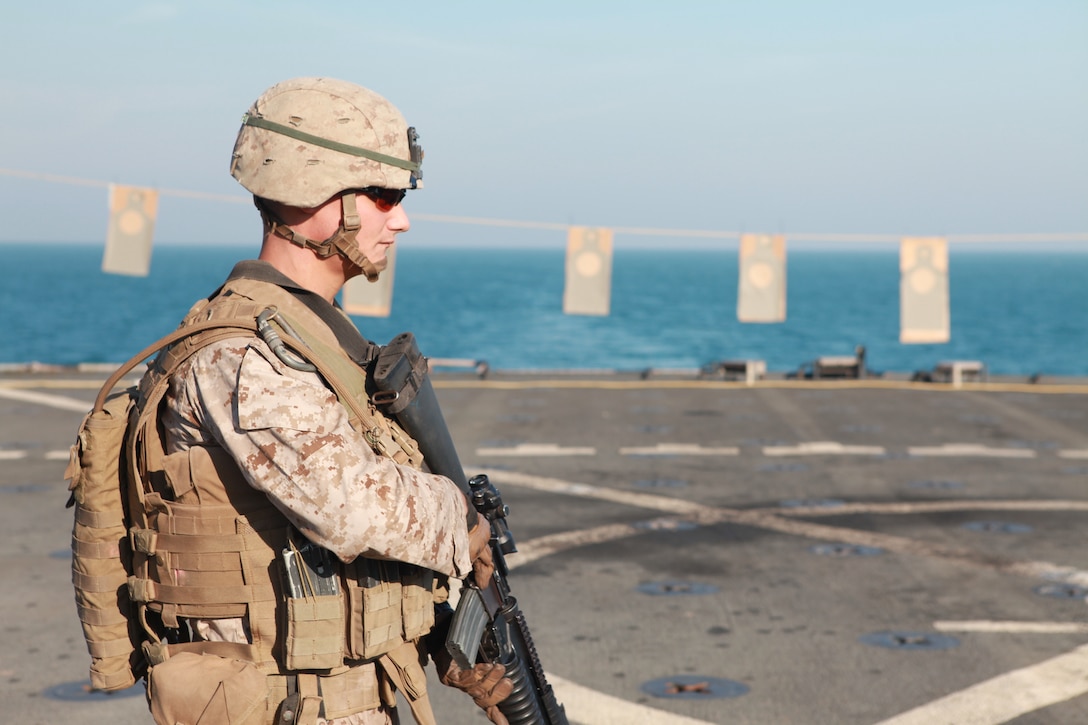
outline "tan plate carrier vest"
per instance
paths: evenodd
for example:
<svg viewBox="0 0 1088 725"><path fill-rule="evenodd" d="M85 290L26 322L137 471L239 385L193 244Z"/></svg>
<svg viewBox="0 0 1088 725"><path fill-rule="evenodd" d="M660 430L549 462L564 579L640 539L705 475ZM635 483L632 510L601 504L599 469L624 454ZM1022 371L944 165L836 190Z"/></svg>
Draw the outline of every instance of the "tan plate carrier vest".
<svg viewBox="0 0 1088 725"><path fill-rule="evenodd" d="M141 381L136 404L130 407L122 466L127 467L129 534L132 562L126 588L144 632L143 653L152 669L180 651L216 655L255 663L267 677L266 722L272 722L278 706L294 688L309 705L300 711L332 719L396 702L394 687L405 695L418 723L435 723L427 695L418 640L434 626L434 605L448 595L447 577L417 566L360 557L349 564L339 563L339 595L288 598L283 588L280 555L289 538L290 524L265 495L248 484L234 459L219 446L201 446L166 455L157 419L170 377L179 365L203 347L222 339L256 337L256 317L271 306L289 325L276 330L290 349L314 366L348 411L351 422L377 453L418 469L423 461L417 445L397 424L377 411L365 393L366 373L344 353L326 323L288 292L274 284L247 279L233 279L211 300L197 303L170 339L178 342L161 351ZM242 619L251 643L203 642L166 644L154 620L173 630L184 624L179 619ZM77 509L76 538L80 538L80 517L93 526L97 515L80 500L78 481L73 480ZM95 406L101 408L106 395L127 370L121 369L108 381ZM79 603L89 646L95 656L84 608ZM99 643L100 654L115 645ZM297 331L302 340L294 339L285 329ZM95 532L84 525L84 538Z"/></svg>

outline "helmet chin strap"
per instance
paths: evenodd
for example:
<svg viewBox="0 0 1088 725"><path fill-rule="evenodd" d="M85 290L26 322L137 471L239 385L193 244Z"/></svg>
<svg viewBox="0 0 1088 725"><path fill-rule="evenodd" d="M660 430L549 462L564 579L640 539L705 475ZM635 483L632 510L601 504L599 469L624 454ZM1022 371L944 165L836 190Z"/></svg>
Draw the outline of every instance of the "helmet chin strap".
<svg viewBox="0 0 1088 725"><path fill-rule="evenodd" d="M331 236L320 242L311 239L295 231L285 224L279 216L256 197L255 201L264 222L275 234L298 246L311 249L320 259L326 259L334 254L338 254L360 269L370 282L378 281L379 268L360 251L357 238L361 226L356 204L356 194L347 192L341 198L341 220L338 230Z"/></svg>

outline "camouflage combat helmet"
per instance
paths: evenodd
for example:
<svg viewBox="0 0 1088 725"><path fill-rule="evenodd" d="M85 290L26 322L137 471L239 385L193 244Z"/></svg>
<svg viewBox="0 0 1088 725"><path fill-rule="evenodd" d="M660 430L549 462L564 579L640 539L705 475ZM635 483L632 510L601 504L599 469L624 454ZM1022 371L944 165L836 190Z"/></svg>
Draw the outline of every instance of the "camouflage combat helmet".
<svg viewBox="0 0 1088 725"><path fill-rule="evenodd" d="M377 278L377 269L359 252L355 239L359 226L353 190L365 188L412 189L420 187L422 154L414 128L409 128L400 112L381 95L350 82L326 78L298 78L276 84L262 94L244 116L231 159L231 175L257 198L301 208L313 208L343 192L343 216L340 232L320 243L297 234L258 201L258 207L277 234L315 250L323 258L337 252L357 264L371 280Z"/></svg>

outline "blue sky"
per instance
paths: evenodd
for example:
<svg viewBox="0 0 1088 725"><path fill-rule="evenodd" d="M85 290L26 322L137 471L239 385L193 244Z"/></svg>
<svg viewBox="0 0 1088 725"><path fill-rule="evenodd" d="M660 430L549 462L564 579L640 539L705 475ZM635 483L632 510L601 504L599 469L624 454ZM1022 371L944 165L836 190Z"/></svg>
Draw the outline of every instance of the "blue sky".
<svg viewBox="0 0 1088 725"><path fill-rule="evenodd" d="M0 168L246 198L226 169L241 114L268 85L292 76L327 75L355 81L388 96L419 130L426 153L424 190L409 195L407 211L421 214L621 227L802 233L969 234L1088 232L1088 4L1081 0L861 2L710 2L383 2L136 2L59 0L4 9L0 51ZM0 175L1 241L100 241L106 230L106 190ZM260 229L249 204L163 197L155 240L168 243L255 243ZM564 245L562 233L417 221L405 242L424 244ZM669 239L617 235L616 245L665 245Z"/></svg>

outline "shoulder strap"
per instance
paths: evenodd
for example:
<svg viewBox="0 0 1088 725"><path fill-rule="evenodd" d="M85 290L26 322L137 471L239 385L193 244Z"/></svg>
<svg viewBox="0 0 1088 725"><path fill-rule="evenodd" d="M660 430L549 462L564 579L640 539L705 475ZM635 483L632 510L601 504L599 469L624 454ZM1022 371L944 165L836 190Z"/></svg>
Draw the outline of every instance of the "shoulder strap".
<svg viewBox="0 0 1088 725"><path fill-rule="evenodd" d="M95 400L93 411L101 411L110 393L120 380L139 364L155 353L185 338L213 329L235 330L241 333L257 333L256 317L243 316L206 320L180 328L151 344L118 368L104 383ZM314 366L321 375L357 417L370 434L366 437L370 442L380 428L375 421L375 414L368 410L349 393L350 389L333 369L302 341L283 331L280 336L284 343Z"/></svg>
<svg viewBox="0 0 1088 725"><path fill-rule="evenodd" d="M358 418L367 431L365 437L373 445L373 436L381 429L375 421L376 414L367 409L351 392L351 388L342 380L340 376L321 356L302 341L284 331L280 336L284 343L314 366L340 399Z"/></svg>
<svg viewBox="0 0 1088 725"><path fill-rule="evenodd" d="M209 329L222 328L234 328L240 331L256 332L256 319L248 320L244 318L234 318L232 319L214 319L196 323L176 330L153 343L124 363L105 381L96 398L92 412L101 411L110 393L120 380L139 364L155 353L182 339Z"/></svg>
<svg viewBox="0 0 1088 725"><path fill-rule="evenodd" d="M364 337L336 302L330 303L319 295L300 286L266 262L255 260L238 262L228 278L228 282L241 279L270 283L289 293L294 299L304 305L327 325L337 339L342 349L360 366L365 366L377 357L380 347Z"/></svg>

